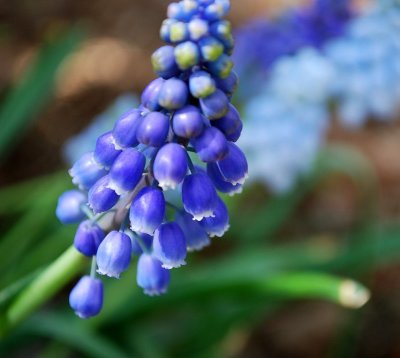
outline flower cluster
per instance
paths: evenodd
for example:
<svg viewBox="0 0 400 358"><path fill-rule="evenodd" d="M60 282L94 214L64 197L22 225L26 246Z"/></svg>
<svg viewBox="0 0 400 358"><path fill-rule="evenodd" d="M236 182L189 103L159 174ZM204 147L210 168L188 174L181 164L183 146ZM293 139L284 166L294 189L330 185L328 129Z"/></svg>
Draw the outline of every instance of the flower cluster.
<svg viewBox="0 0 400 358"><path fill-rule="evenodd" d="M276 193L281 193L290 189L296 182L299 176L308 172L312 166L317 152L321 145L329 122L329 113L325 104L331 93L331 86L335 73L333 68L328 61L315 50L310 48L302 50L296 57L287 57L278 62L272 71L270 79L257 96L247 102L243 109L243 115L246 120L246 128L239 142L247 156L252 169L252 180L257 180L263 182ZM303 90L306 82L308 90Z"/></svg>
<svg viewBox="0 0 400 358"><path fill-rule="evenodd" d="M284 56L296 54L300 50L305 47L321 48L328 40L342 34L346 28L348 22L353 16L350 0L314 0L309 5L290 9L278 17L273 19L260 18L252 21L238 29L235 34L236 44L233 56L235 61L237 71L245 86L241 86L241 98L248 93L249 88L255 88L260 81L260 76L267 80L268 73L274 63Z"/></svg>
<svg viewBox="0 0 400 358"><path fill-rule="evenodd" d="M340 121L348 127L358 127L366 122L369 117L383 121L393 119L400 109L400 1L380 0L376 5L362 16L358 17L350 24L345 36L327 45L325 51L327 57L334 65L340 75L336 77L334 85L335 93L335 99L338 104Z"/></svg>
<svg viewBox="0 0 400 358"><path fill-rule="evenodd" d="M257 94L243 104L243 113L247 124L240 143L248 157L252 170L252 179L265 183L272 191L279 193L292 189L298 178L309 171L325 138L326 131L330 123L330 103L337 104L340 120L348 126L356 126L362 124L371 116L376 119L394 119L400 108L400 68L398 59L400 54L400 2L396 0L380 0L375 5L349 22L347 30L340 37L328 41L320 48L305 47L292 56L284 56L271 67L264 85L257 85ZM250 92L245 85L242 90Z"/></svg>
<svg viewBox="0 0 400 358"><path fill-rule="evenodd" d="M117 278L129 267L132 255L137 255L137 284L149 295L157 295L166 292L170 278L170 269L184 265L187 251L198 250L208 245L212 236L222 236L229 227L228 210L216 191L233 195L240 192L248 171L246 157L235 143L240 137L242 124L239 114L230 101L237 82L230 56L234 46L229 23L223 19L230 7L229 0L183 0L168 6L168 18L163 22L160 33L162 39L168 44L153 52L152 63L155 71L159 77L151 82L142 93L140 107L128 112L117 120L112 131L106 132L98 138L94 151L87 153L73 165L69 172L79 189L66 192L60 197L56 214L63 223L80 222L74 241L75 246L82 254L93 257L91 276L84 276L73 289L70 295L70 305L80 317L87 318L98 314L102 305L103 289L102 282L95 278L95 269L99 274ZM180 189L179 203L168 201L168 194L175 189ZM192 160L197 159L197 166Z"/></svg>

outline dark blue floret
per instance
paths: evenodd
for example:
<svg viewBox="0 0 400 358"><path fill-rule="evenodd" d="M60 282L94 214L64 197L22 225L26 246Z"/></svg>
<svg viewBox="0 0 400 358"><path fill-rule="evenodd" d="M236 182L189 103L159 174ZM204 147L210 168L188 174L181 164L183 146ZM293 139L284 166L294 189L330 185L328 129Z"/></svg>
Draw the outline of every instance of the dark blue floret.
<svg viewBox="0 0 400 358"><path fill-rule="evenodd" d="M170 275L169 270L163 268L161 262L152 256L148 254L142 254L138 260L137 271L137 283L139 287L143 288L145 294L151 296L158 295L162 294L166 292L170 281Z"/></svg>
<svg viewBox="0 0 400 358"><path fill-rule="evenodd" d="M163 46L154 52L151 59L154 71L161 77L168 79L169 78L175 76L179 74L179 70L177 64L175 60L174 47L170 46Z"/></svg>
<svg viewBox="0 0 400 358"><path fill-rule="evenodd" d="M183 211L177 213L175 219L178 224L181 228L185 236L187 249L189 251L195 251L200 250L211 243L207 233L198 221L194 220L193 216Z"/></svg>
<svg viewBox="0 0 400 358"><path fill-rule="evenodd" d="M140 109L133 109L118 119L114 126L113 131L113 136L117 145L123 148L129 147L133 147L137 146L138 142L136 136L136 130L139 123L142 117Z"/></svg>
<svg viewBox="0 0 400 358"><path fill-rule="evenodd" d="M154 231L159 227L164 219L165 211L165 201L163 193L159 188L151 187L146 187L141 189L131 204L129 216L131 229L136 232L150 234L148 235L153 235Z"/></svg>
<svg viewBox="0 0 400 358"><path fill-rule="evenodd" d="M96 255L98 247L104 238L105 234L101 228L96 224L88 220L84 220L79 226L76 232L74 240L74 245L77 250L86 256L91 256Z"/></svg>
<svg viewBox="0 0 400 358"><path fill-rule="evenodd" d="M213 216L217 201L218 196L211 180L204 172L197 172L186 177L183 183L182 190L182 200L185 211L192 215L194 219L199 221L205 217Z"/></svg>
<svg viewBox="0 0 400 358"><path fill-rule="evenodd" d="M109 176L107 175L97 181L91 188L88 193L88 198L89 204L92 209L94 213L101 213L106 211L112 208L117 202L119 198L115 191L109 188L110 180Z"/></svg>
<svg viewBox="0 0 400 358"><path fill-rule="evenodd" d="M205 123L205 119L198 108L194 106L188 105L178 110L173 114L172 121L172 127L175 134L180 137L189 139L196 137L202 133Z"/></svg>
<svg viewBox="0 0 400 358"><path fill-rule="evenodd" d="M73 184L77 185L80 189L85 190L89 189L96 181L106 174L106 171L102 165L98 162L96 160L94 156L94 152L90 152L83 155L72 167L69 171L70 176L71 174Z"/></svg>
<svg viewBox="0 0 400 358"><path fill-rule="evenodd" d="M192 139L191 142L193 145L199 158L204 162L214 162L223 159L227 155L228 151L228 143L226 138L220 130L214 127L207 127L200 136Z"/></svg>
<svg viewBox="0 0 400 358"><path fill-rule="evenodd" d="M167 138L168 133L169 129L169 121L168 117L164 114L160 112L150 112L144 116L142 120L138 126L136 133L138 141L143 144L154 147L159 147L163 145Z"/></svg>
<svg viewBox="0 0 400 358"><path fill-rule="evenodd" d="M158 78L149 83L145 89L142 94L141 99L142 105L146 108L151 111L155 111L160 109L160 106L158 102L158 98L160 90L165 80L161 78Z"/></svg>
<svg viewBox="0 0 400 358"><path fill-rule="evenodd" d="M56 211L56 215L59 220L64 224L69 224L76 223L80 221L85 218L85 214L82 210L82 205L85 205L87 202L87 195L82 192L78 190L70 190L65 192L59 197L57 206Z"/></svg>
<svg viewBox="0 0 400 358"><path fill-rule="evenodd" d="M131 240L128 235L117 231L111 231L101 243L97 251L96 259L98 268L97 272L102 275L119 278L120 274L128 268L131 260L131 253L132 251Z"/></svg>
<svg viewBox="0 0 400 358"><path fill-rule="evenodd" d="M109 187L115 191L119 195L129 191L133 190L139 182L142 177L142 174L146 163L146 159L144 155L140 152L133 148L128 148L121 153L115 161L112 167L111 167L109 175L110 179Z"/></svg>
<svg viewBox="0 0 400 358"><path fill-rule="evenodd" d="M183 232L179 225L175 222L168 222L159 226L154 235L153 244L153 256L162 263L162 267L167 269L176 268L186 264L185 260L187 252L186 247L186 240Z"/></svg>
<svg viewBox="0 0 400 358"><path fill-rule="evenodd" d="M222 176L226 181L230 182L234 185L239 184L243 184L247 177L248 173L248 166L246 158L244 154L236 145L232 143L228 143L229 151L225 158L221 160L216 163L220 171Z"/></svg>
<svg viewBox="0 0 400 358"><path fill-rule="evenodd" d="M99 163L104 167L109 168L113 164L115 160L121 152L121 149L117 148L117 146L112 132L107 132L98 138L95 149L94 156L95 160Z"/></svg>
<svg viewBox="0 0 400 358"><path fill-rule="evenodd" d="M200 221L200 224L204 229L211 237L215 236L219 237L223 236L225 232L229 229L229 214L226 205L218 196L217 200L217 204L214 210L214 216L205 218Z"/></svg>
<svg viewBox="0 0 400 358"><path fill-rule="evenodd" d="M97 279L92 278L89 276L85 276L80 279L76 285L72 290L69 297L69 302L71 307L80 318L86 319L97 315L101 311L103 304L103 285L101 281Z"/></svg>
<svg viewBox="0 0 400 358"><path fill-rule="evenodd" d="M216 189L221 192L227 194L231 196L238 193L241 193L243 189L241 184L236 184L234 185L228 181L223 177L217 164L215 163L208 163L207 166L207 173L208 175L211 179Z"/></svg>
<svg viewBox="0 0 400 358"><path fill-rule="evenodd" d="M178 109L184 106L188 99L188 86L184 81L177 78L172 78L165 81L162 85L159 93L158 100L159 105L167 109L171 110Z"/></svg>
<svg viewBox="0 0 400 358"><path fill-rule="evenodd" d="M188 170L188 162L186 150L180 145L176 143L168 143L161 148L156 155L153 166L153 173L155 178L158 182L158 184L163 190L170 189L174 189L182 182L186 175Z"/></svg>
<svg viewBox="0 0 400 358"><path fill-rule="evenodd" d="M224 116L228 111L229 99L223 91L216 89L212 94L204 98L200 98L200 105L203 112L206 117L211 120L220 118Z"/></svg>

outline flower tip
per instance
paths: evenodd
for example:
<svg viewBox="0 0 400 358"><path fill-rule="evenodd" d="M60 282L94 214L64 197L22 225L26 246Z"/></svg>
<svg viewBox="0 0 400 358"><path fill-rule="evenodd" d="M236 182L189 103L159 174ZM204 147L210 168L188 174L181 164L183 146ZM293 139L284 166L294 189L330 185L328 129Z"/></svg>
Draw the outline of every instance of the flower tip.
<svg viewBox="0 0 400 358"><path fill-rule="evenodd" d="M209 233L210 237L219 237L219 238L223 236L224 236L225 233L229 230L230 226L229 224L225 226L225 227L218 231L212 232Z"/></svg>
<svg viewBox="0 0 400 358"><path fill-rule="evenodd" d="M228 196L231 197L232 197L237 194L241 194L243 191L243 186L239 185L241 186L236 187L238 188L228 193Z"/></svg>
<svg viewBox="0 0 400 358"><path fill-rule="evenodd" d="M127 193L129 191L125 190L111 179L105 187L109 189L114 191L118 196L121 196Z"/></svg>
<svg viewBox="0 0 400 358"><path fill-rule="evenodd" d="M107 271L104 271L100 269L97 269L96 272L100 275L107 276L107 277L119 279L120 277L120 273L116 273Z"/></svg>
<svg viewBox="0 0 400 358"><path fill-rule="evenodd" d="M187 247L188 252L191 252L200 251L204 248L210 245L211 243L211 241L209 240L201 242L197 245L192 245Z"/></svg>
<svg viewBox="0 0 400 358"><path fill-rule="evenodd" d="M168 270L175 268L178 268L182 266L186 265L186 261L184 260L180 261L174 262L164 263L163 263L161 267Z"/></svg>
<svg viewBox="0 0 400 358"><path fill-rule="evenodd" d="M357 309L363 306L369 301L370 297L370 291L364 287L360 284L352 280L344 280L340 286L339 291L339 302L345 307Z"/></svg>
<svg viewBox="0 0 400 358"><path fill-rule="evenodd" d="M145 295L153 297L155 296L159 296L166 293L169 290L166 288L164 288L159 290L155 289L146 289L144 290L144 294L147 294Z"/></svg>
<svg viewBox="0 0 400 358"><path fill-rule="evenodd" d="M213 210L209 210L198 214L192 214L194 222L195 221L200 221L204 219L204 218L213 217L215 216Z"/></svg>
<svg viewBox="0 0 400 358"><path fill-rule="evenodd" d="M235 180L228 181L233 185L243 185L245 183L249 176L248 172L246 172L243 176L242 178Z"/></svg>

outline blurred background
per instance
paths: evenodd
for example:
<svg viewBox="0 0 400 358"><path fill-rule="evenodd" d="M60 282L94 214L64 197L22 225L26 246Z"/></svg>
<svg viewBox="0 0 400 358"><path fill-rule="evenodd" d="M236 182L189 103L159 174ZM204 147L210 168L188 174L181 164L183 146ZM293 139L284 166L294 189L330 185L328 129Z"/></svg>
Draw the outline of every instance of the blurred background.
<svg viewBox="0 0 400 358"><path fill-rule="evenodd" d="M400 150L400 4L394 0L366 1L232 0L231 20L237 42L234 58L242 82L233 100L246 123L241 144L249 158L250 180L241 196L225 198L231 213L231 230L203 251L190 256L187 266L174 273L168 295L160 298L146 298L136 286L134 267L119 281L106 280L105 307L100 317L81 322L68 307L67 296L77 273L87 271L87 261L72 275L64 278L34 313L18 305L18 295L51 263L71 246L75 228L62 226L53 215L59 194L73 186L66 171L83 152L93 149L96 136L112 128L114 120L138 103L142 89L154 78L149 57L160 46L159 27L166 15L167 1L155 0L78 1L74 0L0 1L0 273L0 356L9 357L400 357L400 161L398 157ZM14 321L10 318L18 309L24 312Z"/></svg>

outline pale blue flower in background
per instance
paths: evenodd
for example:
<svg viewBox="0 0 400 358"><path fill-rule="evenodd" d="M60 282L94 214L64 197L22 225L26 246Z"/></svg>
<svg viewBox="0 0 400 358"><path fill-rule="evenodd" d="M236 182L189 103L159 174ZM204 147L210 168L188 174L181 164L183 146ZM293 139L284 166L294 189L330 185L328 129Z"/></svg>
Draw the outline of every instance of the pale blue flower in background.
<svg viewBox="0 0 400 358"><path fill-rule="evenodd" d="M294 57L287 57L278 62L272 71L270 80L258 96L246 103L243 109L243 117L245 121L244 129L239 144L244 150L249 162L249 182L259 181L266 184L273 192L280 193L287 191L292 187L300 176L305 174L310 170L324 138L329 119L329 114L325 104L331 93L331 83L335 76L334 68L319 52L307 47Z"/></svg>
<svg viewBox="0 0 400 358"><path fill-rule="evenodd" d="M68 139L65 143L63 149L63 155L66 162L70 164L74 163L84 154L93 150L95 146L98 137L102 134L112 129L116 120L122 115L131 109L138 106L139 102L138 98L132 94L126 93L121 95L102 113L95 117L91 123L83 130L76 135Z"/></svg>
<svg viewBox="0 0 400 358"><path fill-rule="evenodd" d="M327 58L332 61L340 75L336 78L334 85L334 97L338 104L339 118L342 123L348 127L358 127L365 123L370 117L376 120L387 121L393 119L400 109L400 1L380 1L371 9L351 22L347 31L343 37L327 44L325 51Z"/></svg>
<svg viewBox="0 0 400 358"><path fill-rule="evenodd" d="M393 120L400 111L400 0L381 0L348 23L348 27L340 38L332 39L319 48L304 47L295 54L281 57L271 68L269 74L263 83L258 83L256 88L242 88L242 92L259 93L243 103L243 117L245 124L240 144L246 153L249 162L250 182L258 181L263 183L276 194L290 190L300 177L306 174L312 167L319 150L324 143L331 116L329 112L330 103L336 103L340 121L348 127L357 127L365 123L369 118L377 120Z"/></svg>

